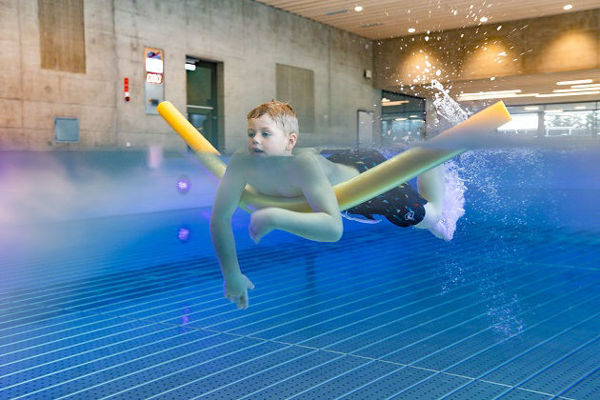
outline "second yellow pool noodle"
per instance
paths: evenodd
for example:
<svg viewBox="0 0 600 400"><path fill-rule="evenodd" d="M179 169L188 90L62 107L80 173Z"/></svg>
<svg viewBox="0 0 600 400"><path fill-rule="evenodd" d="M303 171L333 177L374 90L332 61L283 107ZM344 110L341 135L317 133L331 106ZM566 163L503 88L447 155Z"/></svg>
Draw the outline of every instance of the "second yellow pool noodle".
<svg viewBox="0 0 600 400"><path fill-rule="evenodd" d="M426 146L413 147L366 171L351 179L333 187L340 209L346 210L389 190L448 160L467 150ZM169 101L164 101L157 106L159 113L196 153L200 161L217 179L221 179L227 167L218 156L218 152ZM509 121L511 118L503 102L499 101L444 132L426 143L431 144L440 143L449 137L461 137L489 132ZM259 209L272 206L298 211L310 212L311 208L304 197L288 198L262 195L247 184L242 197L240 206L245 209L249 206Z"/></svg>

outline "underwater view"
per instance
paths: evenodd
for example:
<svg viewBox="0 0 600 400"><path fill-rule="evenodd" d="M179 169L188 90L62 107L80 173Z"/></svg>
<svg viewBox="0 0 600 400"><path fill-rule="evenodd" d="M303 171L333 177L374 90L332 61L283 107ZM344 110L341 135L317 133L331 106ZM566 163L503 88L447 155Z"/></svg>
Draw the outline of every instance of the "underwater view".
<svg viewBox="0 0 600 400"><path fill-rule="evenodd" d="M152 398L434 398L594 398L598 390L600 220L597 205L600 183L594 176L600 153L589 149L554 150L517 148L466 152L450 164L465 184L465 216L459 220L453 241L443 242L424 230L401 229L386 220L371 225L345 219L343 239L335 243L316 243L276 230L257 246L246 234L250 216L239 209L232 220L241 265L255 284L248 310L242 313L221 298L221 279L209 234L210 207L105 216L84 215L66 221L28 221L3 232L2 328L2 398ZM176 154L156 170L148 170L141 154L117 154L68 154L54 164L54 180L75 163L88 168L58 185L62 192L87 193L102 182L125 197L143 195L142 181L161 182L171 196L211 197L216 185L199 172L191 159ZM127 172L118 180L97 176L98 168L81 162L95 158ZM51 199L54 194L42 181L30 198ZM173 182L184 173L189 177L190 191L181 195ZM86 209L83 198L71 201L71 209Z"/></svg>
<svg viewBox="0 0 600 400"><path fill-rule="evenodd" d="M600 400L600 5L595 1L440 1L184 0L169 1L83 0L25 1L6 1L0 14L0 39L5 49L0 106L0 399L425 399Z"/></svg>

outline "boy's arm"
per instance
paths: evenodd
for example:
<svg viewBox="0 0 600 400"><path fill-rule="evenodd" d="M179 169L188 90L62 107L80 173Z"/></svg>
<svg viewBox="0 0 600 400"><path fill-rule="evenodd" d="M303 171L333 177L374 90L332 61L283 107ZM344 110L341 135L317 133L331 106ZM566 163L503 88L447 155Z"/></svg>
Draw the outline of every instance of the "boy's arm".
<svg viewBox="0 0 600 400"><path fill-rule="evenodd" d="M280 208L267 208L259 210L253 213L250 228L250 234L257 243L262 236L274 229L280 229L311 240L327 242L334 242L341 238L343 231L343 226L338 203L331 185L320 165L314 154L309 153L296 156L295 181L300 186L305 197L312 209L313 213L305 213L292 211Z"/></svg>
<svg viewBox="0 0 600 400"><path fill-rule="evenodd" d="M231 218L238 205L245 186L244 167L242 158L238 155L234 154L230 160L225 173L218 187L212 211L210 226L211 237L224 279L224 294L229 300L237 302L238 308L248 308L248 289L253 289L254 285L241 272L238 262L235 246L235 242L231 225Z"/></svg>
<svg viewBox="0 0 600 400"><path fill-rule="evenodd" d="M245 184L244 170L242 164L242 158L238 155L234 154L229 161L226 171L218 186L212 211L210 223L210 231L213 244L216 253L224 276L234 272L240 272L235 247L235 243L231 225L231 218L239 203Z"/></svg>

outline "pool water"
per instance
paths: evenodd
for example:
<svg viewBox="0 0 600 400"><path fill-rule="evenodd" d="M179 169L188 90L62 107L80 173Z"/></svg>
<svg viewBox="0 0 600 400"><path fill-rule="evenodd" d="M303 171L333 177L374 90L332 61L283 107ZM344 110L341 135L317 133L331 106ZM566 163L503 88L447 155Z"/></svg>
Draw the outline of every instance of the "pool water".
<svg viewBox="0 0 600 400"><path fill-rule="evenodd" d="M222 297L220 275L208 234L209 207L90 217L18 226L4 232L0 310L0 398L62 398L345 399L595 399L600 398L600 234L598 152L521 150L467 153L455 161L467 188L466 216L460 220L454 241L444 242L423 231L399 228L386 222L370 226L346 220L344 237L337 243L315 243L276 231L255 246L247 235L248 214L236 212L233 223L242 269L257 287L250 294L250 309L240 312Z"/></svg>

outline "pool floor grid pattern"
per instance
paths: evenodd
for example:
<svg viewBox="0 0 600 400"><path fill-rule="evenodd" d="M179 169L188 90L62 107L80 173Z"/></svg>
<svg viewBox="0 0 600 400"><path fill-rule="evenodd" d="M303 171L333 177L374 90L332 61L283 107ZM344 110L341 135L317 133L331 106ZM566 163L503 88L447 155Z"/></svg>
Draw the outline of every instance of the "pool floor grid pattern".
<svg viewBox="0 0 600 400"><path fill-rule="evenodd" d="M73 268L64 273L34 278L48 280L44 287L37 281L27 286L31 273L10 275L17 288L3 292L0 304L0 398L223 399L471 399L475 398L600 399L599 367L600 297L600 271L591 259L599 252L585 248L584 256L572 257L564 248L570 243L585 246L585 240L540 235L555 244L542 241L539 236L508 240L501 246L485 232L470 231L470 238L443 243L418 230L402 230L384 225L347 233L339 243L325 244L297 240L290 246L263 245L239 251L240 264L258 288L250 293L250 309L241 312L222 298L220 274L214 257L187 253L170 262L171 246L142 263L129 253L85 275ZM89 257L70 260L73 266L96 268L100 263Z"/></svg>

